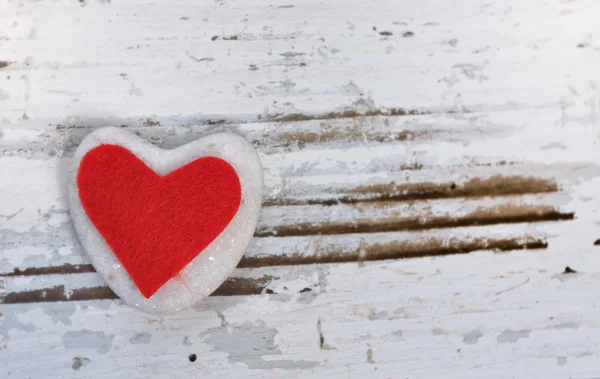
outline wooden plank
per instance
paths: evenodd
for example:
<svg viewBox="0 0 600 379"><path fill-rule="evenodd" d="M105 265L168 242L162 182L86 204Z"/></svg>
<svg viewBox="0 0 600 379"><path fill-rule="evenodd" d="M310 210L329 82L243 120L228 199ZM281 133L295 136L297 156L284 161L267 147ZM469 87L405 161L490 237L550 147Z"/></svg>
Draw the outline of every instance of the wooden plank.
<svg viewBox="0 0 600 379"><path fill-rule="evenodd" d="M503 251L546 247L543 224L534 225L503 225L480 227L470 227L410 232L394 232L370 234L360 234L300 237L271 237L254 239L237 267L242 268L321 263L352 262L432 256L468 253L480 250L494 250ZM48 266L28 265L26 260L14 266L5 265L0 277L67 274L79 274L95 272L93 268L86 257L79 252L65 257L65 261L74 261L78 262L60 264L60 260L52 260Z"/></svg>
<svg viewBox="0 0 600 379"><path fill-rule="evenodd" d="M590 368L581 372L590 373L598 356L585 345L598 334L598 324L590 313L579 313L581 301L590 301L589 294L583 295L597 278L593 271L563 275L553 261L528 253L517 256L522 269L513 272L515 256L485 254L439 260L417 260L371 264L330 266L324 269L325 290L291 294L293 274L276 288L292 298L284 302L281 293L229 300L223 297L210 299L198 309L167 317L151 318L118 305L113 301L81 303L56 308L59 304L4 306L5 320L11 320L9 357L16 358L28 346L33 354L49 349L66 352L68 348L74 354L52 359L41 353L40 367L55 368L58 374L72 372L73 357L87 358L91 364L85 368L103 376L128 367L136 373L153 373L159 376L199 369L188 361L188 354L197 354L202 368L214 376L239 375L246 371L258 376L271 374L336 376L347 373L349 358L351 375L370 375L382 370L395 373L398 353L402 351L403 375L460 373L455 359L469 359L478 374L498 372L496 361L500 355L528 363L512 368L511 372L529 372L531 368L551 364L552 372L570 372L556 364L558 357L566 357L568 362ZM153 341L162 341L172 347L168 357L152 368L130 362L155 354L165 358ZM586 255L588 264L596 259L577 249L570 258L575 268L580 268ZM29 347L33 329L43 328L48 337ZM247 346L237 348L226 341L243 339L246 332L260 337L244 340ZM29 371L17 358L12 368L14 375ZM563 346L550 349L542 347L549 341L563 341ZM255 362L246 358L246 349L260 352ZM537 299L536 313L528 311L529 300ZM123 349L136 352L126 358L121 357ZM135 336L150 343L131 343ZM104 325L101 329L89 327L82 329L82 325ZM287 314L294 314L291 324ZM423 358L430 362L425 369Z"/></svg>
<svg viewBox="0 0 600 379"><path fill-rule="evenodd" d="M86 114L85 118L111 116L122 120L141 119L153 114L182 121L228 115L233 118L252 119L299 113L326 113L339 106L351 104L361 97L382 107L415 109L513 107L559 106L560 98L577 99L567 87L572 86L577 94L593 93L588 84L596 63L591 42L597 37L593 15L597 5L593 0L553 4L542 20L539 11L543 1L525 3L515 0L487 6L472 0L451 7L431 0L414 7L406 3L370 4L358 0L323 4L295 2L287 9L261 1L200 4L186 0L145 6L145 1L103 4L88 1L81 10L66 0L54 2L27 3L4 3L1 10L3 24L15 26L2 30L2 43L8 53L3 57L7 97L3 118L13 122L23 118L65 120L64 104L74 108L70 115ZM83 89L79 78L87 78Z"/></svg>
<svg viewBox="0 0 600 379"><path fill-rule="evenodd" d="M16 124L5 131L5 136L11 142L3 145L3 154L12 156L47 157L52 154L59 155L70 155L82 139L96 128L109 125L126 128L161 147L170 148L215 132L232 131L242 135L255 144L259 151L269 154L294 151L306 148L318 148L324 145L333 146L360 146L367 142L380 144L412 141L451 140L455 142L469 142L473 136L483 136L506 135L508 128L489 125L482 130L481 125L466 122L463 115L442 113L434 115L385 115L378 117L371 115L352 114L330 115L322 119L288 122L258 122L244 123L221 120L183 124L177 123L162 123L150 118L129 124L107 124L108 119L102 123L74 118L59 124L47 124L32 121L26 124Z"/></svg>
<svg viewBox="0 0 600 379"><path fill-rule="evenodd" d="M538 230L538 237L533 230L525 232L520 228L502 226L495 229L485 228L459 228L449 233L436 233L429 231L422 233L386 233L371 235L336 236L327 238L319 238L313 237L312 241L301 238L289 238L287 247L275 238L260 239L253 244L258 245L242 258L237 270L231 278L212 294L215 296L234 296L265 293L274 293L270 283L278 282L282 274L269 274L270 266L306 265L330 263L357 262L361 265L370 261L390 260L429 256L437 256L468 253L486 250L499 252L504 251L545 249L549 246ZM0 275L3 285L4 291L0 292L0 303L8 304L38 302L71 301L107 299L116 298L90 264L82 264L16 269L12 272ZM309 265L308 270L316 270ZM250 268L258 270L246 270Z"/></svg>
<svg viewBox="0 0 600 379"><path fill-rule="evenodd" d="M312 242L316 236L412 231L505 224L572 220L574 215L568 208L560 207L565 197L559 194L539 194L520 197L498 197L478 199L461 199L402 202L372 202L347 204L267 207L263 209L255 235L255 240L249 248L248 255L253 256L261 253L265 244L260 241L266 237L277 237L273 247L268 250L277 256L282 256L299 250L293 247L300 242L286 237L309 237L299 245L308 249L308 255L318 255L320 247ZM9 274L37 267L44 267L85 264L90 262L83 256L69 220L63 213L58 213L58 222L49 215L38 228L21 232L7 231L3 234L2 244L4 251L3 264L0 273ZM413 238L419 238L419 234L414 234Z"/></svg>

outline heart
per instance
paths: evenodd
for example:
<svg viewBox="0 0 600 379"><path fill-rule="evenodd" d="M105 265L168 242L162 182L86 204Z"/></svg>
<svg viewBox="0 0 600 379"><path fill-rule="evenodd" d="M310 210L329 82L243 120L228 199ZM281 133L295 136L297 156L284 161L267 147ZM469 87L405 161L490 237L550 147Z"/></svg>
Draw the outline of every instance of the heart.
<svg viewBox="0 0 600 379"><path fill-rule="evenodd" d="M129 304L144 311L157 314L172 313L196 304L217 288L224 281L240 260L255 229L261 202L262 170L258 156L250 143L241 137L226 133L209 136L172 150L163 150L124 130L115 128L102 128L86 137L75 153L75 163L71 171L69 198L75 231L96 270L102 274L113 291Z"/></svg>
<svg viewBox="0 0 600 379"><path fill-rule="evenodd" d="M148 298L180 271L223 231L235 214L241 201L241 189L237 173L226 161L215 157L200 158L164 176L159 176L128 150L120 146L104 144L90 150L84 157L79 167L77 183L82 204L88 216L126 270L143 295Z"/></svg>

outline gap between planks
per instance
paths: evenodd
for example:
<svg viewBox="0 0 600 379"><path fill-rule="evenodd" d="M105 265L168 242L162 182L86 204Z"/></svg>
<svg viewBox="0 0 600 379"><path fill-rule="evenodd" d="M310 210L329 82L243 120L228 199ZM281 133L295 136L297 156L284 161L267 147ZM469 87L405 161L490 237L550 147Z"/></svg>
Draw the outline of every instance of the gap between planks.
<svg viewBox="0 0 600 379"><path fill-rule="evenodd" d="M400 184L395 182L359 185L347 190L334 199L300 199L286 198L269 199L263 202L263 206L314 205L350 204L364 202L399 201L446 199L457 198L476 198L498 196L513 196L529 194L537 194L557 192L561 190L555 180L542 178L508 175L495 175L488 178L473 178L461 184L453 182L441 183L426 182L422 183L408 183Z"/></svg>
<svg viewBox="0 0 600 379"><path fill-rule="evenodd" d="M67 290L64 285L58 285L53 287L17 292L11 292L0 295L0 304L16 304L42 302L77 301L120 299L107 285L101 286L79 288ZM237 296L261 294L272 280L278 278L268 275L258 278L229 278L209 296Z"/></svg>
<svg viewBox="0 0 600 379"><path fill-rule="evenodd" d="M376 233L450 228L489 225L544 222L551 221L566 221L574 219L575 214L571 212L562 212L551 206L543 205L525 205L503 204L496 206L476 209L464 215L456 216L447 215L414 217L391 216L378 219L357 219L349 221L308 223L288 224L258 228L254 235L258 238L271 237L290 237L320 235L331 235L365 233Z"/></svg>

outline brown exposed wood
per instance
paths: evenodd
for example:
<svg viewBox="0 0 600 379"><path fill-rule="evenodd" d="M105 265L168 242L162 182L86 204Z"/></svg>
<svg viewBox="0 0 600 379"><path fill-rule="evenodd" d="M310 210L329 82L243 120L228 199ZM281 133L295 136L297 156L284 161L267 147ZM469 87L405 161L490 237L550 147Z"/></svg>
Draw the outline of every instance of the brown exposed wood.
<svg viewBox="0 0 600 379"><path fill-rule="evenodd" d="M427 198L475 197L482 196L499 196L521 194L555 192L559 190L557 183L551 180L533 177L509 176L496 175L485 179L479 178L473 178L463 184L459 185L453 182L446 184L441 184L425 183L396 185L395 183L380 185L368 186L359 186L348 192L360 194L371 194L375 193L397 197L406 193L411 193L411 200L420 197Z"/></svg>
<svg viewBox="0 0 600 379"><path fill-rule="evenodd" d="M493 207L479 209L463 216L452 217L426 216L421 218L413 217L393 217L377 219L357 219L350 222L336 222L302 223L264 228L259 228L255 233L255 237L279 237L350 234L357 233L374 233L461 227L502 224L570 220L574 219L574 213L563 213L550 206L522 205L507 204Z"/></svg>
<svg viewBox="0 0 600 379"><path fill-rule="evenodd" d="M44 302L73 301L79 301L105 299L116 299L119 297L107 286L101 286L85 288L75 289L71 291L70 296L66 293L64 284L53 287L19 292L11 292L0 297L0 303L9 304L25 303Z"/></svg>
<svg viewBox="0 0 600 379"><path fill-rule="evenodd" d="M354 109L350 109L338 112L331 112L320 114L306 114L296 113L268 119L268 121L287 122L314 120L327 120L345 118L351 118L365 116L395 116L418 115L430 114L430 112L413 109L397 108L375 109L364 112L360 112Z"/></svg>
<svg viewBox="0 0 600 379"><path fill-rule="evenodd" d="M146 118L142 123L142 125L146 127L150 127L161 126L161 124L159 121L155 121L149 118Z"/></svg>
<svg viewBox="0 0 600 379"><path fill-rule="evenodd" d="M0 61L0 69L3 68L4 68L11 64L11 62L5 61Z"/></svg>
<svg viewBox="0 0 600 379"><path fill-rule="evenodd" d="M285 132L280 134L264 136L265 141L254 141L260 145L268 145L274 147L286 147L295 146L302 148L309 144L338 142L351 143L364 143L365 139L372 142L377 142L381 143L388 142L412 140L425 137L437 131L431 130L404 130L397 133L392 133L375 130L366 130L362 127L360 122L356 122L349 127L345 128L335 127L322 121L318 131L304 130Z"/></svg>
<svg viewBox="0 0 600 379"><path fill-rule="evenodd" d="M10 273L0 274L0 277L23 276L41 275L62 274L66 274L85 273L96 272L91 264L86 264L76 265L68 264L64 264L59 266L37 267L31 267L22 269L16 268Z"/></svg>
<svg viewBox="0 0 600 379"><path fill-rule="evenodd" d="M429 183L399 184L393 183L358 186L331 200L304 200L280 198L265 201L262 206L289 205L329 205L365 202L400 201L452 198L472 198L492 196L505 196L531 194L557 192L560 188L554 180L532 177L510 176L497 175L485 179L473 178L463 184L457 184L452 182L444 183Z"/></svg>
<svg viewBox="0 0 600 379"><path fill-rule="evenodd" d="M72 301L103 300L119 298L108 286L102 286L74 289L67 293L64 285L59 285L54 287L18 292L10 292L0 296L0 304L13 304L24 303L47 302ZM216 290L210 296L236 296L261 294L274 277L267 275L260 278L229 278Z"/></svg>
<svg viewBox="0 0 600 379"><path fill-rule="evenodd" d="M448 241L437 238L431 238L426 240L409 243L394 241L382 244L374 244L362 246L353 251L343 252L334 246L320 251L316 254L297 254L274 256L244 257L237 268L253 268L269 266L286 265L315 264L372 261L447 255L464 254L483 250L504 251L534 249L544 249L548 246L546 242L540 239L486 239L482 238L471 240L464 240L456 239Z"/></svg>
<svg viewBox="0 0 600 379"><path fill-rule="evenodd" d="M210 296L233 296L252 295L261 294L269 283L276 278L266 275L260 278L229 278L218 288Z"/></svg>

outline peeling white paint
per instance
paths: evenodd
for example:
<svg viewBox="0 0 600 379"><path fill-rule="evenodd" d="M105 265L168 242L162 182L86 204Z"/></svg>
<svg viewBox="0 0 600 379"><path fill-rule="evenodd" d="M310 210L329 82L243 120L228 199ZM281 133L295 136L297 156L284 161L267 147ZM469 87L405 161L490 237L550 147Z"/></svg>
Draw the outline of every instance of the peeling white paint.
<svg viewBox="0 0 600 379"><path fill-rule="evenodd" d="M297 378L448 377L480 379L484 377L599 378L597 343L600 333L594 306L598 301L600 218L599 135L599 2L592 0L554 2L510 0L486 3L470 0L448 4L436 0L381 2L355 0L320 3L299 0L286 3L178 0L150 5L142 1L28 1L0 3L0 204L0 274L40 267L88 264L72 232L65 199L66 168L79 141L96 127L123 125L165 149L220 131L234 131L253 141L265 163L266 201L272 202L260 221L264 228L411 217L425 221L439 215L455 216L508 203L552 207L575 214L574 220L390 232L255 238L247 253L248 258L313 257L335 252L346 256L379 245L408 247L431 239L444 246L486 238L545 241L547 248L504 252L485 250L465 255L236 269L235 278L275 277L262 295L215 297L181 314L156 319L130 309L117 300L45 303L0 304L0 353L7 364L0 368L1 377L132 377ZM534 177L557 181L559 193L422 200L388 203L281 206L281 202L324 202L339 199L361 187L427 183L462 186L473 178L486 179L497 175ZM0 297L64 284L66 292L104 284L96 273L2 277ZM288 123L272 119L295 114L313 119ZM395 109L428 113L402 116L386 115ZM352 111L373 116L342 117ZM578 273L564 273L567 266Z"/></svg>

